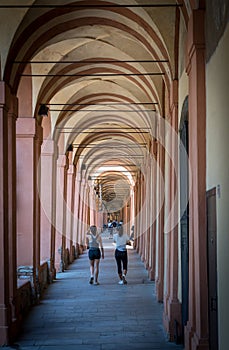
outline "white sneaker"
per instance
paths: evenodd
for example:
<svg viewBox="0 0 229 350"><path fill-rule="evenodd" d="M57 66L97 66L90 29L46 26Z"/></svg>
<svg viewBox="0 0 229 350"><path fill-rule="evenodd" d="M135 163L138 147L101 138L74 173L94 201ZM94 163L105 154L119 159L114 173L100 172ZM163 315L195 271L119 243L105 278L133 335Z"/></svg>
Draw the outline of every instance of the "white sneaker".
<svg viewBox="0 0 229 350"><path fill-rule="evenodd" d="M124 284L123 280L120 280L118 283L118 284L123 285Z"/></svg>
<svg viewBox="0 0 229 350"><path fill-rule="evenodd" d="M123 280L123 284L127 284L127 282L124 274L122 278Z"/></svg>

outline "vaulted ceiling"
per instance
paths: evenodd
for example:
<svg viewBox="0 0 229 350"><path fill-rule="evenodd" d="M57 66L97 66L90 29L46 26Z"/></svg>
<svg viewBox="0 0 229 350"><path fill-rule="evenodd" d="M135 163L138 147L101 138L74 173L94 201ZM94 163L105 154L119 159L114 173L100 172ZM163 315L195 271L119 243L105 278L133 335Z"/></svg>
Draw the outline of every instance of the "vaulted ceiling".
<svg viewBox="0 0 229 350"><path fill-rule="evenodd" d="M117 210L120 202L120 197L125 200L138 174L143 173L146 160L151 157L150 149L152 141L156 136L157 117L164 114L169 98L170 83L177 75L177 60L176 53L179 16L187 16L186 7L181 0L179 4L176 0L114 1L73 1L61 0L35 1L28 0L14 6L15 1L7 0L2 2L0 23L4 24L5 32L1 34L5 50L2 56L2 73L15 94L21 96L25 86L31 85L32 115L43 125L45 138L54 138L58 144L60 153L65 153L70 144L73 148L73 161L89 180L96 184L101 184L103 198L109 210ZM41 103L50 107L48 120L37 115ZM23 100L19 98L19 112L23 107Z"/></svg>

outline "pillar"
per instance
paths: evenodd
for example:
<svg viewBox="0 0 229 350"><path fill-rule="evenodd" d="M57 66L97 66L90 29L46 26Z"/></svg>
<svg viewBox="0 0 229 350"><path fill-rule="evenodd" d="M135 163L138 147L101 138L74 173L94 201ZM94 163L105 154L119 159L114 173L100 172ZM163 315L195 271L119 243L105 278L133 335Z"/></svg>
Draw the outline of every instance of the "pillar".
<svg viewBox="0 0 229 350"><path fill-rule="evenodd" d="M75 244L76 249L77 253L77 257L80 252L79 247L79 234L78 230L79 226L79 205L80 195L79 197L80 190L81 174L78 170L76 173L75 180L75 191L74 196L75 194L74 203L74 212L73 231L73 241Z"/></svg>
<svg viewBox="0 0 229 350"><path fill-rule="evenodd" d="M157 257L156 286L156 291L157 299L159 302L163 302L164 290L164 199L164 185L162 175L164 179L165 171L165 151L163 146L164 142L160 143L160 136L157 145L157 177L156 181L157 193L157 201L156 205L157 207L156 211L158 212L156 226L157 253ZM163 138L164 131L160 130L162 134L162 142ZM161 122L160 127L163 128L163 124ZM163 200L163 204L161 204Z"/></svg>
<svg viewBox="0 0 229 350"><path fill-rule="evenodd" d="M57 170L56 193L56 237L55 248L56 252L55 257L55 267L57 272L63 272L65 268L65 260L66 238L66 190L67 172L68 164L66 155L62 154L58 156L57 165Z"/></svg>
<svg viewBox="0 0 229 350"><path fill-rule="evenodd" d="M178 161L179 143L177 142L178 136L177 137L178 127L178 81L174 80L171 87L171 102L170 106L171 124L171 129L166 132L169 138L169 143L170 159L168 159L169 165L169 179L170 179L168 196L169 196L168 204L169 218L166 226L167 242L167 286L167 293L165 302L164 317L164 321L169 339L174 342L176 336L178 336L177 332L181 333L181 305L178 299L178 220L178 202L177 198L178 184L178 180L177 175L179 174ZM180 326L179 330L175 329L175 324Z"/></svg>
<svg viewBox="0 0 229 350"><path fill-rule="evenodd" d="M150 165L151 169L150 194L151 192L150 198L150 202L149 206L151 209L151 213L153 220L151 220L150 229L150 264L149 277L151 280L155 280L156 268L156 219L157 215L156 208L156 192L157 190L156 183L157 165L156 167L157 151L157 143L154 139L151 146L150 155L151 153L151 161Z"/></svg>
<svg viewBox="0 0 229 350"><path fill-rule="evenodd" d="M8 122L7 115L10 103L9 99L10 97L10 93L8 88L4 82L0 82L0 286L1 284L0 293L0 345L4 345L9 343L9 329L11 321L11 311L9 301L10 297L9 286L9 225L8 190Z"/></svg>
<svg viewBox="0 0 229 350"><path fill-rule="evenodd" d="M18 101L15 96L11 96L11 100L10 109L8 113L8 204L9 214L8 218L9 228L9 286L9 292L11 311L12 323L10 332L12 337L16 336L18 329L18 321L17 296L17 257L16 253L17 249L16 234L16 200L15 202L16 194L16 122L18 111Z"/></svg>
<svg viewBox="0 0 229 350"><path fill-rule="evenodd" d="M68 157L69 155L69 166L67 172L67 198L66 223L66 233L67 245L69 249L69 255L70 263L73 262L74 258L73 243L73 229L74 209L74 205L75 193L74 195L75 189L75 167L72 163L72 153L74 152L69 152Z"/></svg>
<svg viewBox="0 0 229 350"><path fill-rule="evenodd" d="M207 252L206 248L207 244L206 221L206 132L206 123L205 64L204 10L194 10L190 18L188 27L187 66L187 72L189 79L189 158L191 166L190 182L191 190L189 212L189 313L189 319L185 328L185 349L208 349L208 316L207 265Z"/></svg>
<svg viewBox="0 0 229 350"><path fill-rule="evenodd" d="M52 281L55 277L56 273L55 264L54 266L55 258L55 233L56 210L55 206L56 186L56 171L57 149L54 140L45 140L42 146L41 155L41 185L40 189L41 205L41 261L47 261L49 265L50 280Z"/></svg>
<svg viewBox="0 0 229 350"><path fill-rule="evenodd" d="M26 117L19 117L16 124L17 150L17 240L18 244L17 249L17 262L20 267L18 271L19 277L25 275L30 276L33 289L33 296L35 300L39 298L37 270L39 270L40 262L40 206L38 190L38 186L40 178L40 171L39 162L42 137L42 128L34 118Z"/></svg>

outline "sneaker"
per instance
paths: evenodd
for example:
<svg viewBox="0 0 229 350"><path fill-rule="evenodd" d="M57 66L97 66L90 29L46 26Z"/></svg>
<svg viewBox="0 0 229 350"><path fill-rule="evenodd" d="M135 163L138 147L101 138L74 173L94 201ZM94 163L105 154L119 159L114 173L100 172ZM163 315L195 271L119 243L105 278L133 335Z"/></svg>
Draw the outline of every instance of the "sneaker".
<svg viewBox="0 0 229 350"><path fill-rule="evenodd" d="M123 275L122 280L123 280L123 284L127 284L127 282L125 276L126 275Z"/></svg>
<svg viewBox="0 0 229 350"><path fill-rule="evenodd" d="M94 279L95 278L91 277L89 283L92 284L93 284Z"/></svg>
<svg viewBox="0 0 229 350"><path fill-rule="evenodd" d="M123 280L120 280L118 283L118 284L123 285L124 284Z"/></svg>
<svg viewBox="0 0 229 350"><path fill-rule="evenodd" d="M96 281L95 280L94 285L99 285L99 283L100 282Z"/></svg>

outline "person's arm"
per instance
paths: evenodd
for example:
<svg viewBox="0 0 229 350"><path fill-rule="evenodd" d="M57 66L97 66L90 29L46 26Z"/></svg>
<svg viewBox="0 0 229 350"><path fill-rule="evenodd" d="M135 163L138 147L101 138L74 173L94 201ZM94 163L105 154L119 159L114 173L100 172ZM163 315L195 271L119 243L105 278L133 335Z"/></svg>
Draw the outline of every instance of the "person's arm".
<svg viewBox="0 0 229 350"><path fill-rule="evenodd" d="M88 250L89 248L89 240L87 236L86 238L86 246Z"/></svg>
<svg viewBox="0 0 229 350"><path fill-rule="evenodd" d="M104 250L102 240L100 236L100 241L101 253L103 260L104 258Z"/></svg>

